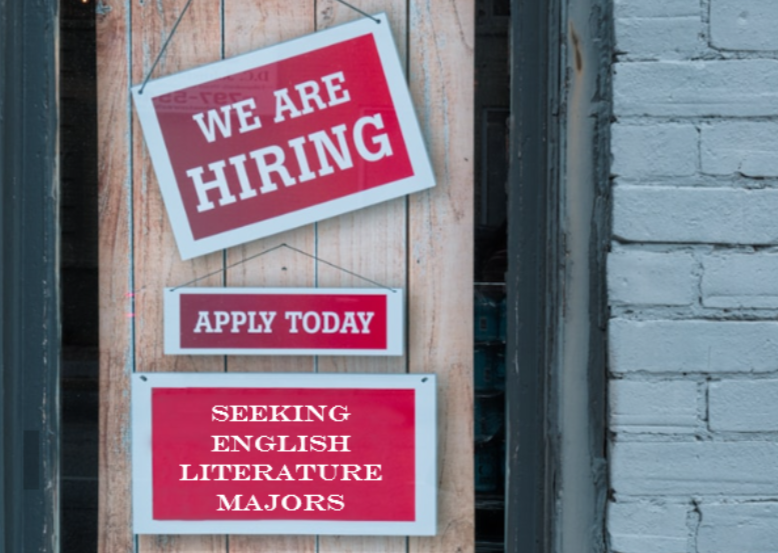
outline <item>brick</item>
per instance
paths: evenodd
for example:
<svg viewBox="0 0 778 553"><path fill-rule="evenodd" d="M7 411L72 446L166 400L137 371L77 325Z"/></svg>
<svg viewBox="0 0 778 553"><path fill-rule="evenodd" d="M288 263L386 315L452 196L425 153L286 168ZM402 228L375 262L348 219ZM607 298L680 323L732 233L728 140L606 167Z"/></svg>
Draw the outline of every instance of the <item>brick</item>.
<svg viewBox="0 0 778 553"><path fill-rule="evenodd" d="M635 250L620 250L610 254L608 258L608 295L610 304L659 305L689 305L696 302L698 297L697 278L694 274L695 260L691 254L683 252L674 252L664 253Z"/></svg>
<svg viewBox="0 0 778 553"><path fill-rule="evenodd" d="M616 116L763 116L778 115L778 60L768 59L748 59L742 60L636 62L622 62L614 65L614 112Z"/></svg>
<svg viewBox="0 0 778 553"><path fill-rule="evenodd" d="M615 26L616 48L618 52L645 59L688 59L701 54L708 47L702 39L702 23L699 14L691 17L672 17L626 18L617 20Z"/></svg>
<svg viewBox="0 0 778 553"><path fill-rule="evenodd" d="M711 0L710 14L711 45L717 49L732 50L759 51L778 50L778 11L775 0Z"/></svg>
<svg viewBox="0 0 778 553"><path fill-rule="evenodd" d="M698 533L697 553L731 553L735 552L752 553L775 553L778 549L778 503L772 502L717 504L704 504L700 507L702 518Z"/></svg>
<svg viewBox="0 0 778 553"><path fill-rule="evenodd" d="M719 442L707 441L685 442L636 442L616 441L611 447L611 484L619 498L632 495L651 496L727 495L736 496L769 495L778 493L778 444L764 441Z"/></svg>
<svg viewBox="0 0 778 553"><path fill-rule="evenodd" d="M614 188L613 231L616 236L626 241L674 243L695 243L769 245L778 243L778 190L771 189L755 190L721 188L681 187L646 187L620 185Z"/></svg>
<svg viewBox="0 0 778 553"><path fill-rule="evenodd" d="M778 177L778 123L772 122L726 122L703 126L701 133L701 158L702 172L714 175L730 175L739 173L751 177Z"/></svg>
<svg viewBox="0 0 778 553"><path fill-rule="evenodd" d="M686 522L687 514L687 506L680 504L654 504L646 502L634 503L610 502L608 509L608 529L611 549L615 553L685 553L689 533Z"/></svg>
<svg viewBox="0 0 778 553"><path fill-rule="evenodd" d="M760 380L748 381L724 380L711 383L709 391L709 420L710 428L715 431L754 432L771 432L778 431L778 380Z"/></svg>
<svg viewBox="0 0 778 553"><path fill-rule="evenodd" d="M624 373L637 371L687 373L766 372L778 370L778 322L757 321L671 321L667 320L637 321L622 319L612 319L609 326L609 357L611 370L615 373Z"/></svg>
<svg viewBox="0 0 778 553"><path fill-rule="evenodd" d="M697 165L699 142L699 134L694 126L686 124L667 124L640 126L616 124L612 126L612 152L613 156L612 173L622 177L635 179L662 176L692 176L698 171Z"/></svg>
<svg viewBox="0 0 778 553"><path fill-rule="evenodd" d="M702 304L709 307L730 308L778 308L778 253L731 253L707 255L703 258L702 297Z"/></svg>
<svg viewBox="0 0 778 553"><path fill-rule="evenodd" d="M616 380L611 382L609 398L610 404L610 427L617 432L625 431L657 434L676 433L691 433L695 431L698 423L697 408L697 383L692 381L671 381L655 382Z"/></svg>
<svg viewBox="0 0 778 553"><path fill-rule="evenodd" d="M645 0L614 0L614 13L616 18L635 17L672 17L698 15L702 12L699 0L655 0L648 2Z"/></svg>

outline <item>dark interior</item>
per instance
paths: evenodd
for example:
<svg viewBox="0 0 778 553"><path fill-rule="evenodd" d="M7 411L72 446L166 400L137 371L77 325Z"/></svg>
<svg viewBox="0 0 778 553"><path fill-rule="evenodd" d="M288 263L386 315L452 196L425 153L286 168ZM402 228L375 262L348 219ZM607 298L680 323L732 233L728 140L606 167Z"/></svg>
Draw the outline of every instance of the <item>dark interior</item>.
<svg viewBox="0 0 778 553"><path fill-rule="evenodd" d="M62 435L61 466L61 549L63 553L97 551L98 453L98 282L97 143L95 4L90 0L63 0L60 4L60 263L62 321L61 376L61 413Z"/></svg>
<svg viewBox="0 0 778 553"><path fill-rule="evenodd" d="M507 204L509 119L510 111L510 0L477 0L476 5L474 140L475 231L474 282L474 334L475 344L474 357L475 509L476 552L504 552L505 491L505 371L507 236Z"/></svg>

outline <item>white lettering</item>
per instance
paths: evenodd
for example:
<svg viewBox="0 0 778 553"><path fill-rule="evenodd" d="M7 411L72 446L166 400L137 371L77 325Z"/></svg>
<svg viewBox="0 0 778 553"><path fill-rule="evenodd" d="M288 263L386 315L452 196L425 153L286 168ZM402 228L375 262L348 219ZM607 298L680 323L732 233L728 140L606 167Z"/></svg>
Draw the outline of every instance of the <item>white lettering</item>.
<svg viewBox="0 0 778 553"><path fill-rule="evenodd" d="M323 321L323 327L322 332L325 334L330 334L338 332L340 320L338 314L334 312L326 311L322 313Z"/></svg>
<svg viewBox="0 0 778 553"><path fill-rule="evenodd" d="M215 321L215 325L214 323L216 333L221 333L222 327L226 325L230 320L230 314L225 311L214 311Z"/></svg>
<svg viewBox="0 0 778 553"><path fill-rule="evenodd" d="M228 105L219 108L224 118L220 117L216 109L208 110L208 121L207 126L204 121L204 113L198 113L191 116L197 123L206 140L210 143L214 142L216 138L216 126L220 130L223 137L231 137L231 124L230 111L232 106Z"/></svg>
<svg viewBox="0 0 778 553"><path fill-rule="evenodd" d="M263 311L259 313L264 325L264 332L268 333L272 333L272 329L271 326L274 319L276 315L276 311L270 312Z"/></svg>
<svg viewBox="0 0 778 553"><path fill-rule="evenodd" d="M274 120L275 124L285 120L284 113L288 111L292 119L301 116L300 112L296 107L289 96L287 87L274 92L276 99L276 112Z"/></svg>
<svg viewBox="0 0 778 553"><path fill-rule="evenodd" d="M201 212L211 210L216 206L208 199L207 192L213 189L218 188L220 194L219 203L220 206L231 204L237 201L234 195L230 192L224 172L225 161L216 161L207 166L215 174L215 180L208 182L204 182L202 176L204 171L203 167L197 167L189 170L185 173L192 179L197 194L198 200L197 212Z"/></svg>
<svg viewBox="0 0 778 553"><path fill-rule="evenodd" d="M372 320L374 316L374 312L356 312L362 326L362 334L369 334L370 332L369 325Z"/></svg>
<svg viewBox="0 0 778 553"><path fill-rule="evenodd" d="M297 325L297 321L301 320L303 313L298 311L294 312L290 311L285 313L285 319L290 320L291 324L290 328L289 333L298 333Z"/></svg>
<svg viewBox="0 0 778 553"><path fill-rule="evenodd" d="M348 329L351 329L351 334L359 334L359 330L357 326L354 312L346 312L343 324L340 330L340 333L348 333Z"/></svg>
<svg viewBox="0 0 778 553"><path fill-rule="evenodd" d="M253 98L249 98L233 104L232 105L237 113L240 125L239 132L244 133L261 128L261 122L259 116L253 116L253 114L251 110L257 108ZM253 117L251 124L248 122L250 117Z"/></svg>
<svg viewBox="0 0 778 553"><path fill-rule="evenodd" d="M239 311L231 311L232 320L231 333L238 333L241 326L246 324L247 320L247 316L245 312Z"/></svg>
<svg viewBox="0 0 778 553"><path fill-rule="evenodd" d="M328 158L327 153L338 166L341 171L353 167L351 155L347 145L345 137L346 125L342 124L331 128L331 132L337 137L338 143L338 147L335 146L328 134L324 131L319 131L308 135L309 140L314 144L321 169L318 172L319 176L324 176L334 173L334 169L330 164Z"/></svg>
<svg viewBox="0 0 778 553"><path fill-rule="evenodd" d="M219 498L219 507L216 511L244 511L248 509L240 509L240 499L242 496L242 494L235 495L232 501L228 501L226 497L221 494L217 494L217 498Z"/></svg>
<svg viewBox="0 0 778 553"><path fill-rule="evenodd" d="M267 147L252 151L249 155L254 159L263 185L259 188L261 193L271 192L277 190L277 186L272 180L271 174L276 173L280 176L283 184L288 187L294 185L296 181L291 177L284 165L285 155L283 149L276 145L272 145ZM272 163L268 163L267 156L272 156L276 159Z"/></svg>
<svg viewBox="0 0 778 553"><path fill-rule="evenodd" d="M229 162L234 168L238 177L241 190L239 197L242 200L248 199L257 196L257 192L251 186L245 167L246 156L243 153L229 158Z"/></svg>
<svg viewBox="0 0 778 553"><path fill-rule="evenodd" d="M198 311L198 319L193 333L202 333L202 327L205 327L205 333L212 333L213 330L210 324L210 321L208 316L209 312L205 311Z"/></svg>
<svg viewBox="0 0 778 553"><path fill-rule="evenodd" d="M223 405L216 405L218 406L213 406L212 411L212 421L224 422L228 419L229 415L227 411L228 407ZM218 416L222 416L225 418L218 418Z"/></svg>
<svg viewBox="0 0 778 553"><path fill-rule="evenodd" d="M321 326L321 320L317 312L306 312L302 320L303 328L306 332L310 334L318 332ZM313 325L309 324L309 320L313 319L314 323Z"/></svg>
<svg viewBox="0 0 778 553"><path fill-rule="evenodd" d="M316 110L310 105L310 101L314 101L319 109L324 109L328 106L323 102L319 96L319 84L315 81L307 81L302 83L295 85L295 89L298 91L303 109L301 114L308 114Z"/></svg>
<svg viewBox="0 0 778 553"><path fill-rule="evenodd" d="M325 84L329 99L328 106L332 106L344 103L350 101L350 95L348 90L344 90L340 84L335 84L336 79L340 83L346 82L342 71L328 75L324 76L321 79ZM339 97L337 94L338 92L343 92Z"/></svg>
<svg viewBox="0 0 778 553"><path fill-rule="evenodd" d="M370 151L365 144L364 135L364 127L370 125L379 130L383 129L384 125L380 113L373 116L365 116L359 119L355 125L353 131L353 137L356 148L360 156L367 161L373 162L392 155L393 153L387 134L385 133L374 136L371 140L372 144L380 147L375 151Z"/></svg>

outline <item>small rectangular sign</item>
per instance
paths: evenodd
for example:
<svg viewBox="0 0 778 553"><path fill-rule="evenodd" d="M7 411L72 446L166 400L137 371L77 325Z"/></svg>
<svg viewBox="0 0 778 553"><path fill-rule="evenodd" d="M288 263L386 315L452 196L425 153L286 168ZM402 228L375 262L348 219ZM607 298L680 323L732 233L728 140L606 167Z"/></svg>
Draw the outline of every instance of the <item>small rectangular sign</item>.
<svg viewBox="0 0 778 553"><path fill-rule="evenodd" d="M134 101L181 256L188 259L432 187L434 178L386 15L376 16L380 23L365 18L261 50L152 81L132 89Z"/></svg>
<svg viewBox="0 0 778 553"><path fill-rule="evenodd" d="M401 289L365 289L219 288L168 288L164 295L164 337L166 354L243 355L402 355L404 338L403 293Z"/></svg>
<svg viewBox="0 0 778 553"><path fill-rule="evenodd" d="M139 534L330 534L353 535L434 535L436 531L436 384L435 375L284 374L134 373L132 380L133 531Z"/></svg>

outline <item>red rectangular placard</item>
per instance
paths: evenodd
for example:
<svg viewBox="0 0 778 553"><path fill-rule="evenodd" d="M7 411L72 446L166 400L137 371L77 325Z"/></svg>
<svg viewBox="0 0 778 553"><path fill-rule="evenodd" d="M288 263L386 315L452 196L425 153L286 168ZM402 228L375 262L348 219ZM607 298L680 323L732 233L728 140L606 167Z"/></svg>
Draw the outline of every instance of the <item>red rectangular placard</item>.
<svg viewBox="0 0 778 553"><path fill-rule="evenodd" d="M183 259L238 244L433 186L435 182L385 16L380 16L381 25L369 20L361 20L252 53L149 82L144 88L133 88L135 104Z"/></svg>
<svg viewBox="0 0 778 553"><path fill-rule="evenodd" d="M430 535L435 533L436 506L435 413L435 375L138 373L133 376L132 401L133 516L136 533L208 533Z"/></svg>
<svg viewBox="0 0 778 553"><path fill-rule="evenodd" d="M400 289L273 289L251 288L179 288L165 290L165 352L169 354L259 354L269 355L290 354L353 355L402 355L403 346L403 297Z"/></svg>
<svg viewBox="0 0 778 553"><path fill-rule="evenodd" d="M152 391L153 519L158 520L296 520L411 521L415 519L414 389L294 389L165 388Z"/></svg>

